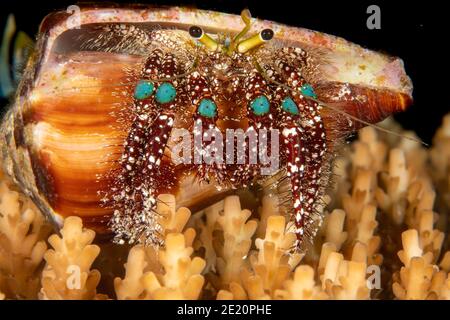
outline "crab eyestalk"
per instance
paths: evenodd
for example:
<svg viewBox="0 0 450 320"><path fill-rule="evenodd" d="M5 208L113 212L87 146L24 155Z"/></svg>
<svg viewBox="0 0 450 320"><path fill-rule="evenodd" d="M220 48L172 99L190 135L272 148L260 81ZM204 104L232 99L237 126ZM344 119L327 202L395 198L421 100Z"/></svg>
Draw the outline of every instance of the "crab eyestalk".
<svg viewBox="0 0 450 320"><path fill-rule="evenodd" d="M274 35L274 33L272 29L265 29L260 32L249 38L241 42L237 45L237 51L240 53L245 53L264 44L272 39Z"/></svg>
<svg viewBox="0 0 450 320"><path fill-rule="evenodd" d="M219 45L218 43L204 32L203 29L197 26L191 26L189 29L189 33L191 37L195 39L201 43L207 48L211 51L215 51L218 49Z"/></svg>

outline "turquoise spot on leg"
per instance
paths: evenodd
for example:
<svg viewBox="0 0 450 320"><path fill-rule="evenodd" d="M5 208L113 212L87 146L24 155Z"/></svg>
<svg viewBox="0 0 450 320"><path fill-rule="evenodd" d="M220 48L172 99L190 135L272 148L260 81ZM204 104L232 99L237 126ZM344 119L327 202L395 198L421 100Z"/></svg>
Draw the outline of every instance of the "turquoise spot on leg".
<svg viewBox="0 0 450 320"><path fill-rule="evenodd" d="M139 81L135 88L134 94L134 98L140 100L145 99L152 95L154 90L154 85L152 82L144 80L140 80L142 81Z"/></svg>
<svg viewBox="0 0 450 320"><path fill-rule="evenodd" d="M270 104L269 101L266 96L262 95L257 97L252 101L251 100L250 106L254 114L258 116L261 116L269 112L270 108Z"/></svg>
<svg viewBox="0 0 450 320"><path fill-rule="evenodd" d="M314 90L310 84L304 84L300 89L301 93L305 96L314 98L315 100L317 97L317 96L314 91Z"/></svg>
<svg viewBox="0 0 450 320"><path fill-rule="evenodd" d="M170 83L164 82L158 88L155 95L155 98L157 102L162 104L172 102L175 98L176 94L176 90L174 86Z"/></svg>
<svg viewBox="0 0 450 320"><path fill-rule="evenodd" d="M217 115L217 107L215 103L210 99L209 99L206 98L201 100L198 109L198 113L204 117L213 118Z"/></svg>
<svg viewBox="0 0 450 320"><path fill-rule="evenodd" d="M291 97L288 97L284 98L281 104L282 108L284 111L292 114L297 115L299 114L299 110L297 104L293 101Z"/></svg>

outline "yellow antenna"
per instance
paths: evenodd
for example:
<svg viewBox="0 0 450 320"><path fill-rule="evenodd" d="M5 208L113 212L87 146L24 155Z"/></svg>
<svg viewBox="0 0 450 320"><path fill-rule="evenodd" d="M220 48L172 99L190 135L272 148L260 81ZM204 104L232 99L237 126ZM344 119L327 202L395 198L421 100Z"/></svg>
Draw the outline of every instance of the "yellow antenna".
<svg viewBox="0 0 450 320"><path fill-rule="evenodd" d="M206 34L200 27L196 26L191 26L189 29L189 33L191 37L197 40L210 50L212 51L216 51L218 49L219 45L216 41Z"/></svg>
<svg viewBox="0 0 450 320"><path fill-rule="evenodd" d="M249 10L248 9L244 9L241 13L241 18L243 21L245 25L241 32L234 37L228 49L228 54L231 54L235 49L240 39L247 34L251 27L251 14Z"/></svg>

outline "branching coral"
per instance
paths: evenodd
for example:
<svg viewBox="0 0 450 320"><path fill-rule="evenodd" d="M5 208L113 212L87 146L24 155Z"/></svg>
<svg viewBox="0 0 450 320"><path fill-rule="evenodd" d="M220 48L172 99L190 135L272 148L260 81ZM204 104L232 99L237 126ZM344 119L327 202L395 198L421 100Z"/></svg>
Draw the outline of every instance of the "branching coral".
<svg viewBox="0 0 450 320"><path fill-rule="evenodd" d="M252 237L256 230L258 223L254 220L247 221L251 215L250 210L241 210L240 200L237 196L226 197L223 203L223 214L218 217L217 222L222 232L222 237L215 237L215 243L216 253L218 257L216 263L216 268L220 277L221 283L217 284L222 287L232 282L236 282L240 283L240 274L242 269L246 262L246 258L252 244Z"/></svg>
<svg viewBox="0 0 450 320"><path fill-rule="evenodd" d="M96 288L100 280L100 272L97 270L90 270L92 264L99 253L100 249L97 245L91 244L95 236L95 231L83 229L81 219L77 217L70 217L65 220L64 225L61 231L61 237L55 234L51 236L48 240L53 249L49 249L45 254L44 258L47 263L42 273L42 287L40 295L42 299L75 299L77 300L86 299L103 298L96 294Z"/></svg>
<svg viewBox="0 0 450 320"><path fill-rule="evenodd" d="M337 159L334 171L337 175L323 214L323 223L312 244L301 254L290 253L296 236L290 232L286 209L275 192L251 195L238 192L193 215L187 208L177 208L173 195L161 195L158 199L157 214L166 246L158 250L138 245L130 248L101 244L102 252L128 252L125 274L114 273L114 289L98 294L100 272L91 268L101 249L93 244L95 233L82 228L80 219L73 217L67 218L60 236L52 235L48 241L52 248L46 251L46 225L41 215L25 196L15 191L13 185L3 177L0 187L0 290L0 298L35 298L40 287L40 297L46 299L102 299L106 298L129 299L387 299L450 299L450 252L448 248L448 213L450 209L450 116L446 116L429 151L416 143L378 133L373 127L360 130L358 139ZM99 263L100 271L110 273L118 268L107 268ZM44 270L39 272L44 257L46 264ZM254 210L256 202L260 208Z"/></svg>
<svg viewBox="0 0 450 320"><path fill-rule="evenodd" d="M124 279L116 278L114 282L117 299L199 299L204 282L204 278L201 273L205 267L205 261L199 257L191 257L193 253L192 243L196 235L194 229L187 229L184 233L181 233L190 216L190 211L185 208L175 209L175 200L173 196L167 195L159 196L158 214L165 218L162 224L165 234L165 248L159 252L139 245L131 248L125 268L126 272ZM154 267L149 269L149 260L160 265L160 268Z"/></svg>
<svg viewBox="0 0 450 320"><path fill-rule="evenodd" d="M267 299L273 297L277 289L281 288L285 280L287 280L292 270L298 263L303 256L298 254L292 255L288 255L289 249L293 246L295 239L295 234L286 232L286 222L284 216L272 215L267 220L265 238L255 238L255 244L256 250L252 251L249 256L250 266L242 266L239 274L240 280L229 283L229 290L224 289L218 292L218 299L231 298L235 298L239 299L245 297L252 299Z"/></svg>
<svg viewBox="0 0 450 320"><path fill-rule="evenodd" d="M29 299L35 299L40 288L40 272L42 265L43 257L47 247L45 239L49 231L49 226L45 224L45 220L30 200L23 195L13 190L9 181L5 179L0 183L0 288L8 298Z"/></svg>
<svg viewBox="0 0 450 320"><path fill-rule="evenodd" d="M144 272L146 267L145 256L145 248L138 246L133 247L130 251L126 267L126 274L124 279L116 278L115 283L116 293L118 299L199 299L204 282L204 278L200 273L204 269L205 261L198 257L190 258L193 251L192 247L186 246L186 237L182 234L169 233L166 238L166 249L159 251L159 258L164 270L163 274L156 274L153 272Z"/></svg>
<svg viewBox="0 0 450 320"><path fill-rule="evenodd" d="M399 273L394 274L393 292L398 299L449 299L449 273L445 270L439 270L438 266L432 263L435 258L432 252L424 252L420 244L420 237L416 229L411 229L402 233L403 250L399 251L398 255L404 266L401 269Z"/></svg>

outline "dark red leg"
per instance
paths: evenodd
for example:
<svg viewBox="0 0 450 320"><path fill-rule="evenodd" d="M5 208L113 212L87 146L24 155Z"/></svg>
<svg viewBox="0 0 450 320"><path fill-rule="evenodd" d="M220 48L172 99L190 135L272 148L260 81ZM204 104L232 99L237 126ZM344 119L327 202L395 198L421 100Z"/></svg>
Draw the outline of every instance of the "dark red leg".
<svg viewBox="0 0 450 320"><path fill-rule="evenodd" d="M200 72L195 71L188 75L186 81L186 87L191 104L196 108L193 116L194 122L194 126L193 130L194 136L194 157L193 161L197 170L197 176L200 182L204 181L209 183L212 178L220 185L225 179L226 171L225 159L223 153L224 148L222 134L216 125L219 113L215 100L215 96L212 92L206 75L201 74ZM195 142L201 140L200 144Z"/></svg>
<svg viewBox="0 0 450 320"><path fill-rule="evenodd" d="M163 56L159 50L155 50L145 63L141 73L141 81L148 81L149 87L144 87L140 90L136 87L134 101L136 116L126 141L121 161L122 172L119 176L119 194L116 203L116 208L111 224L117 242L122 243L126 240L130 243L140 242L159 246L163 244L159 219L154 209L157 197L162 189L166 190L171 187L168 181L174 181L170 165L163 158L167 143L171 133L174 122L174 109L180 102L177 97L167 93L175 92L179 84L175 81L162 82L161 79L169 79L178 73L175 57L167 54ZM160 87L166 89L158 91Z"/></svg>
<svg viewBox="0 0 450 320"><path fill-rule="evenodd" d="M279 89L280 128L282 128L283 142L285 146L287 173L290 178L293 198L294 213L293 218L297 240L296 246L298 250L302 247L305 238L310 239L316 234L314 217L321 202L322 186L324 177L325 157L327 150L326 134L318 104L306 98L300 89L307 85L300 72L301 68L294 67L282 60L278 60L277 65L282 80L289 88Z"/></svg>
<svg viewBox="0 0 450 320"><path fill-rule="evenodd" d="M270 150L271 130L274 126L274 121L276 117L274 114L276 111L272 102L272 94L266 80L259 72L254 71L244 80L244 92L247 105L247 111L248 127L245 135L249 137L246 143L246 161L244 164L237 166L235 175L239 177L241 185L245 186L253 181L257 177L261 175L261 169L263 165L261 156L264 154L268 156L273 151ZM258 142L262 139L263 129L266 133L266 144L261 144ZM256 145L249 144L254 135L256 138ZM263 146L268 148L262 151Z"/></svg>

